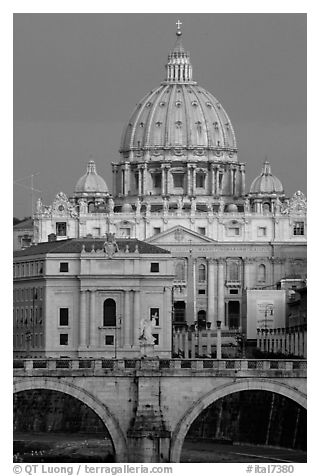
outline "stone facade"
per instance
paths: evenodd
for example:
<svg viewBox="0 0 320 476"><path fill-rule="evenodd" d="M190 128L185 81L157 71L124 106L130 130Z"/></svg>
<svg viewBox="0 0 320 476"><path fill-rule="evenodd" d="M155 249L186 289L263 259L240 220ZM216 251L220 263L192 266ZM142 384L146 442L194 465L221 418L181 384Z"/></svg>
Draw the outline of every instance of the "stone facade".
<svg viewBox="0 0 320 476"><path fill-rule="evenodd" d="M114 240L113 235L109 241L85 239L43 243L15 253L14 262L14 287L13 291L14 321L14 351L16 356L58 357L141 357L141 335L143 331L141 322L145 319L154 319L151 331L155 340L151 350L154 355L165 357L171 356L171 330L169 317L171 312L171 286L173 278L173 268L170 253L160 248L133 240Z"/></svg>
<svg viewBox="0 0 320 476"><path fill-rule="evenodd" d="M57 240L90 236L103 237L108 233L114 233L116 237L134 238L167 248L175 259L175 279L172 291L175 327L208 322L215 328L217 319L223 323L221 327L246 332L246 289L275 288L280 280L290 274L303 279L306 275L307 206L304 194L298 190L290 199L286 197L281 181L272 174L269 162L265 161L260 175L252 182L249 193L245 189L245 163L239 162L235 133L229 117L218 100L195 82L189 54L181 43L181 31L178 27L176 43L168 58L165 81L139 101L123 131L120 148L120 160L113 163L113 195L109 193L106 183L97 173L94 162L91 157L85 175L78 180L73 194L69 197L60 191L51 206L45 206L39 198L34 216L34 240L39 243L47 241L50 235L55 234Z"/></svg>
<svg viewBox="0 0 320 476"><path fill-rule="evenodd" d="M307 404L306 389L306 362L298 360L262 361L235 360L192 360L187 361L158 359L122 360L118 359L114 361L98 360L85 361L86 367L81 366L81 360L62 361L66 365L61 369L61 360L49 359L44 366L38 367L38 360L17 361L19 367L14 369L14 392L21 392L32 389L43 389L59 391L75 397L90 407L101 419L109 431L115 450L117 462L153 463L179 462L183 443L191 424L201 413L207 407L217 400L231 393L254 390L272 392L285 396L305 408Z"/></svg>

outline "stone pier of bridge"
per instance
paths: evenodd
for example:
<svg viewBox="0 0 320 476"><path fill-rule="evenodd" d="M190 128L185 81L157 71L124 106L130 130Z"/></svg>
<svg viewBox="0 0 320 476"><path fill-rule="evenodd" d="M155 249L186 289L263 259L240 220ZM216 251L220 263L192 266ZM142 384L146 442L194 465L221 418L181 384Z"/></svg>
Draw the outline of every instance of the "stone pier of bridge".
<svg viewBox="0 0 320 476"><path fill-rule="evenodd" d="M184 440L192 423L204 409L220 398L233 393L248 390L261 390L281 394L306 408L306 360L249 360L245 359L225 360L201 359L162 359L146 358L133 360L55 359L42 360L36 359L18 360L14 361L14 392L41 389L52 390L68 394L80 400L95 412L105 425L113 442L117 462L156 463L179 462Z"/></svg>

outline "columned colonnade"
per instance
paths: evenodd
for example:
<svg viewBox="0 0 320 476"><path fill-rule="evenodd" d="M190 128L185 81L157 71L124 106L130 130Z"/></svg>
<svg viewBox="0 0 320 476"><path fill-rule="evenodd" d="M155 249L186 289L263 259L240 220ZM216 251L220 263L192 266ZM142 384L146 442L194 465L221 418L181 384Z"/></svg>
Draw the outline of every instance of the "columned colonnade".
<svg viewBox="0 0 320 476"><path fill-rule="evenodd" d="M228 163L226 168L225 164L211 162L207 165L187 162L186 167L184 163L183 167L186 172L186 184L184 193L190 196L196 195L196 173L201 171L206 175L205 186L206 194L217 197L221 195L227 180L229 180L228 195L243 195L245 192L245 169L243 164L234 163ZM135 190L130 190L130 184L132 183L131 174L138 174L136 192L138 196L149 195L149 187L147 187L147 174L156 170L151 162L151 166L145 162L144 163L132 164L128 161L118 164L113 164L113 188L115 195L127 196ZM180 165L173 162L161 162L161 195L171 195L174 191L172 174L175 173L175 167ZM117 170L121 173L120 182L117 187L116 172ZM236 186L236 182L237 174L239 177L239 187Z"/></svg>
<svg viewBox="0 0 320 476"><path fill-rule="evenodd" d="M194 323L197 319L197 300L199 297L197 293L197 286L203 285L207 291L207 321L211 322L213 327L216 327L217 320L221 321L221 326L225 327L225 308L226 288L225 284L228 280L227 269L228 258L218 258L208 257L205 263L207 271L206 274L206 281L202 282L198 280L199 264L204 263L203 257L186 256L187 272L186 271L187 290L186 315L186 320L189 325ZM246 289L256 285L256 271L254 267L256 259L249 257L241 259L242 266L239 271L239 279L235 283L241 290L239 295L233 297L242 302L242 289ZM272 267L279 263L272 263Z"/></svg>

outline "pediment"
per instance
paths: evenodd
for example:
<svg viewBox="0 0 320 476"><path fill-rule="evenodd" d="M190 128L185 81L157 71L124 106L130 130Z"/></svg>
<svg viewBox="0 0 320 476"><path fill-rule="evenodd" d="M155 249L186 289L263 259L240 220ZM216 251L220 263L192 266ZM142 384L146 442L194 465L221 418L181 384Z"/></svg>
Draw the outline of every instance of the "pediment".
<svg viewBox="0 0 320 476"><path fill-rule="evenodd" d="M212 243L216 241L203 235L196 232L188 229L182 226L175 226L161 233L154 235L146 240L145 241L149 243L157 244L161 245L168 244L183 244L198 243L196 244Z"/></svg>

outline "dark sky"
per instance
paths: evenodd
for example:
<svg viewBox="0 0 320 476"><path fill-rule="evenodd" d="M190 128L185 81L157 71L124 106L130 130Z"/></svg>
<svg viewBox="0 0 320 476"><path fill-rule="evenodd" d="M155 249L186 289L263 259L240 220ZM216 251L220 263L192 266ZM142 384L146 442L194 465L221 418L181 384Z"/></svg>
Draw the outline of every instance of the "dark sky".
<svg viewBox="0 0 320 476"><path fill-rule="evenodd" d="M298 189L306 193L306 76L307 18L305 14L213 14L111 14L28 14L14 14L13 33L14 154L13 175L15 180L38 172L34 186L41 191L44 202L49 204L60 190L71 196L78 178L83 175L90 155L95 159L98 171L112 189L111 161L118 161L121 132L137 102L164 79L167 56L175 41L175 23L178 18L182 19L183 45L190 52L194 79L217 98L225 108L234 126L239 148L239 161L247 163L246 172L247 192L253 178L259 174L266 155L271 163L273 173L280 178L289 197ZM25 188L14 184L14 216L23 217L31 214L31 193ZM31 182L25 179L22 184L27 186Z"/></svg>

